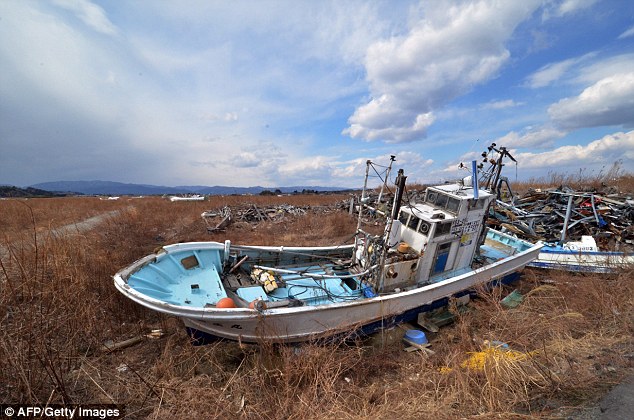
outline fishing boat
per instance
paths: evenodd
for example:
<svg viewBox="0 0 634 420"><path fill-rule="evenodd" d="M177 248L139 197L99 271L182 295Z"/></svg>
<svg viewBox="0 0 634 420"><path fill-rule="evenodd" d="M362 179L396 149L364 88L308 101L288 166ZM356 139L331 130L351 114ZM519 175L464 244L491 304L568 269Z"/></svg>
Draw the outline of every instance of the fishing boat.
<svg viewBox="0 0 634 420"><path fill-rule="evenodd" d="M611 273L620 270L624 270L634 266L634 254L621 252L602 251L598 248L595 240L592 236L584 235L580 241L568 241L561 243L545 243L537 258L528 265L533 267L580 272Z"/></svg>
<svg viewBox="0 0 634 420"><path fill-rule="evenodd" d="M478 188L476 163L472 162L473 175L457 182L427 188L421 203L411 203L403 198L406 177L402 170L398 171L396 189L383 234L373 235L361 229L361 210L353 243L341 246L322 247L250 246L216 242L194 242L169 245L133 263L113 276L116 288L127 297L148 308L181 318L196 344L219 338L250 342L301 342L353 333L369 333L397 322L415 319L418 314L446 304L449 298L469 293L479 286L516 279L521 269L536 257L542 247L485 227L485 218L495 196ZM366 193L368 173L373 163L368 160L364 187L360 202L360 208L372 208Z"/></svg>

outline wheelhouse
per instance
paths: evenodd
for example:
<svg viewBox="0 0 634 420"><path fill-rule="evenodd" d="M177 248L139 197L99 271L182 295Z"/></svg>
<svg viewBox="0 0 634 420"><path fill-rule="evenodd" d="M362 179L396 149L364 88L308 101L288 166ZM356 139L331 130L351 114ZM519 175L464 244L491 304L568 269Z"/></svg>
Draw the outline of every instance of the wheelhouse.
<svg viewBox="0 0 634 420"><path fill-rule="evenodd" d="M427 188L423 203L402 206L399 211L398 218L392 222L390 240L390 245L407 244L410 255L416 255L418 262L415 267L410 263L408 267L400 261L392 263L399 266L387 269L383 285L385 289L415 287L422 283L438 281L471 269L471 264L478 245L485 232L483 220L490 204L495 197L490 193L480 190L474 192L473 188L453 184ZM404 271L409 272L409 276L391 275L389 273L400 273Z"/></svg>

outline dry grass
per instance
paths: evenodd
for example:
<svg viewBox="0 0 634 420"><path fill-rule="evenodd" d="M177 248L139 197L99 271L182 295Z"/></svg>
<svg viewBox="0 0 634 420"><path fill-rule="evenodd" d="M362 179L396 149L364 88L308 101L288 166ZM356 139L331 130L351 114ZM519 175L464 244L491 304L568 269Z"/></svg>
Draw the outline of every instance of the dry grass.
<svg viewBox="0 0 634 420"><path fill-rule="evenodd" d="M14 240L22 234L32 232L34 225L38 232L42 232L107 212L122 208L127 205L127 201L108 201L93 197L64 197L60 198L14 199L0 200L0 231L2 235L1 240Z"/></svg>
<svg viewBox="0 0 634 420"><path fill-rule="evenodd" d="M218 197L209 202L172 203L154 198L119 203L91 201L76 217L81 218L116 209L121 211L107 218L97 229L56 236L50 228L75 220L69 214L52 222L43 214L63 214L68 207L62 200L58 212L37 200L29 200L29 207L18 205L25 213L12 215L28 222L10 220L18 239L4 242L5 251L0 251L0 403L124 403L131 418L363 418L454 418L459 417L534 418L566 415L572 408L594 401L599 391L619 382L631 369L634 293L632 282L634 271L611 276L563 274L528 270L520 286L527 299L518 309L506 310L498 302L511 289L499 288L482 292L472 311L458 316L458 322L431 337L436 354L404 353L400 342L373 347L363 341L354 345L307 345L300 347L243 346L233 343L219 343L203 347L192 347L179 320L151 312L121 296L112 285L111 274L163 244L187 240L230 240L240 243L277 244L331 244L345 241L357 221L343 213L293 218L284 223L261 223L257 227L234 225L224 234L207 235L199 214L204 210L238 203L243 197ZM120 341L155 329L162 328L168 336L109 354L99 350L105 340ZM490 352L480 358L481 370L465 364L471 353L486 349L485 340L501 340L526 356L514 358ZM291 197L250 197L262 205L281 202L300 206ZM334 196L301 197L301 200L342 200ZM552 284L540 283L547 276Z"/></svg>
<svg viewBox="0 0 634 420"><path fill-rule="evenodd" d="M630 193L634 192L634 174L626 171L622 168L621 162L617 161L609 168L602 169L599 173L590 172L581 167L577 173L563 173L551 171L545 176L537 178L532 178L526 181L514 182L512 187L515 191L524 192L531 188L546 188L566 186L577 191L600 191L605 190L607 186L613 187L614 192L619 193L627 192Z"/></svg>

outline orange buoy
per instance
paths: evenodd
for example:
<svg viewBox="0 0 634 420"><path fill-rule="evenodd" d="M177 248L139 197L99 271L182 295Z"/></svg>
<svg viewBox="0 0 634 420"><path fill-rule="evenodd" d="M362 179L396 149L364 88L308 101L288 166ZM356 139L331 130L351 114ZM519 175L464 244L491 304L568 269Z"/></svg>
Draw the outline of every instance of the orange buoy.
<svg viewBox="0 0 634 420"><path fill-rule="evenodd" d="M409 250L410 246L409 244L405 242L400 242L397 249L399 253L407 253Z"/></svg>
<svg viewBox="0 0 634 420"><path fill-rule="evenodd" d="M221 299L216 303L216 307L219 308L236 308L235 302L230 298L226 297Z"/></svg>

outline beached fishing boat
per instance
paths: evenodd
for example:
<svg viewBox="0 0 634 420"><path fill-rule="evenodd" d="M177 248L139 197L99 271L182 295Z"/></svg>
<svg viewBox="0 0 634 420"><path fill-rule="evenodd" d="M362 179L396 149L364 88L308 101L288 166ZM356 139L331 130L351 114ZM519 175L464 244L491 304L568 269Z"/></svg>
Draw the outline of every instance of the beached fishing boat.
<svg viewBox="0 0 634 420"><path fill-rule="evenodd" d="M567 241L562 244L554 243L545 243L537 258L528 265L534 267L569 271L582 272L609 273L634 267L634 254L630 253L618 252L602 251L598 248L594 239L592 236L582 236L581 241Z"/></svg>
<svg viewBox="0 0 634 420"><path fill-rule="evenodd" d="M170 245L133 263L116 274L114 280L117 290L143 306L182 318L192 337L200 342L219 337L247 342L299 342L359 331L368 333L396 322L415 319L419 313L447 303L448 297L465 295L478 286L517 279L520 270L537 256L541 247L486 227L484 221L495 196L478 188L476 175L460 182L427 188L423 203L401 203L406 179L401 169L397 178L397 189L383 235L372 235L360 229L360 216L354 243L343 246L323 247L241 246L226 242L195 242ZM363 189L361 207L370 206Z"/></svg>

